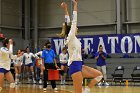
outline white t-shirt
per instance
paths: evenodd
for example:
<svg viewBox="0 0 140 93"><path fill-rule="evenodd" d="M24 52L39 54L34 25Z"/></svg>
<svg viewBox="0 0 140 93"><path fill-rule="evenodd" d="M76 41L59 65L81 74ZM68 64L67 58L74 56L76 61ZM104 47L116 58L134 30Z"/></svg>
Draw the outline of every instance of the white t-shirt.
<svg viewBox="0 0 140 93"><path fill-rule="evenodd" d="M32 53L25 53L24 52L23 57L25 57L25 65L32 63L34 63L32 61L32 57L34 57L36 56Z"/></svg>
<svg viewBox="0 0 140 93"><path fill-rule="evenodd" d="M16 59L17 57L17 56L12 54L12 50L9 49L5 47L1 47L0 50L0 68L3 68L7 70L10 70L11 60L12 59Z"/></svg>
<svg viewBox="0 0 140 93"><path fill-rule="evenodd" d="M39 60L38 60L41 65L42 63L42 58L41 60L42 55L42 51L40 51L34 55L36 56L34 57L38 58ZM40 55L40 57L37 56ZM39 59L39 58L40 58L41 59Z"/></svg>
<svg viewBox="0 0 140 93"><path fill-rule="evenodd" d="M68 54L67 53L65 54L61 53L59 56L60 62L61 63L65 64L66 63L68 62Z"/></svg>
<svg viewBox="0 0 140 93"><path fill-rule="evenodd" d="M17 57L14 61L14 65L17 66L21 66L23 63L23 56L21 56Z"/></svg>
<svg viewBox="0 0 140 93"><path fill-rule="evenodd" d="M35 57L39 58L38 56L39 54L41 58L42 56L42 51L39 51L39 52L35 54Z"/></svg>

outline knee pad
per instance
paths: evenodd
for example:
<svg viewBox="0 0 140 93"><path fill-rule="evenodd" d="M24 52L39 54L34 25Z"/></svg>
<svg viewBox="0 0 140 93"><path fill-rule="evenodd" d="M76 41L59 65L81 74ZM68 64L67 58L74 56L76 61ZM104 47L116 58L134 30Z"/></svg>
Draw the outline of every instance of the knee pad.
<svg viewBox="0 0 140 93"><path fill-rule="evenodd" d="M102 74L101 76L98 76L94 79L98 82L101 81L103 77Z"/></svg>
<svg viewBox="0 0 140 93"><path fill-rule="evenodd" d="M0 87L0 93L2 91L2 87Z"/></svg>
<svg viewBox="0 0 140 93"><path fill-rule="evenodd" d="M10 88L15 88L15 83L10 83Z"/></svg>
<svg viewBox="0 0 140 93"><path fill-rule="evenodd" d="M61 70L60 73L63 77L64 74L64 70Z"/></svg>

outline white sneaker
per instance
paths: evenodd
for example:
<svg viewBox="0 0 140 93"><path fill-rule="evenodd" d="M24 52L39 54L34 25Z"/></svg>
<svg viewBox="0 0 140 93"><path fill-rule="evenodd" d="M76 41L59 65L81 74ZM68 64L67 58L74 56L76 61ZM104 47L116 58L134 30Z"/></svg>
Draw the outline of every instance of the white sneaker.
<svg viewBox="0 0 140 93"><path fill-rule="evenodd" d="M101 86L102 84L100 81L97 85L97 86Z"/></svg>
<svg viewBox="0 0 140 93"><path fill-rule="evenodd" d="M109 86L109 85L106 81L104 84L105 86Z"/></svg>
<svg viewBox="0 0 140 93"><path fill-rule="evenodd" d="M40 78L39 83L40 84L42 84L42 80Z"/></svg>
<svg viewBox="0 0 140 93"><path fill-rule="evenodd" d="M43 87L43 91L46 91L48 89L44 88Z"/></svg>
<svg viewBox="0 0 140 93"><path fill-rule="evenodd" d="M82 93L90 93L90 88L85 88L85 91L84 89Z"/></svg>
<svg viewBox="0 0 140 93"><path fill-rule="evenodd" d="M57 91L58 89L59 88L54 88L54 91Z"/></svg>
<svg viewBox="0 0 140 93"><path fill-rule="evenodd" d="M28 78L28 83L32 82L30 81L32 80Z"/></svg>
<svg viewBox="0 0 140 93"><path fill-rule="evenodd" d="M62 86L63 82L61 79L61 84Z"/></svg>
<svg viewBox="0 0 140 93"><path fill-rule="evenodd" d="M63 80L63 84L67 83L65 82L67 81Z"/></svg>
<svg viewBox="0 0 140 93"><path fill-rule="evenodd" d="M16 80L15 84L18 85L18 82Z"/></svg>
<svg viewBox="0 0 140 93"><path fill-rule="evenodd" d="M36 84L36 82L37 81L33 80L33 84Z"/></svg>

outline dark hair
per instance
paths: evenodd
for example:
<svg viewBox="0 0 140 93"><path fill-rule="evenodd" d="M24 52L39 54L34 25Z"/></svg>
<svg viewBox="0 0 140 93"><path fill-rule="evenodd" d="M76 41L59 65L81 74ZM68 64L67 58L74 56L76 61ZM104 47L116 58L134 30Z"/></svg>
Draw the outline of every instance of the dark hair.
<svg viewBox="0 0 140 93"><path fill-rule="evenodd" d="M100 45L99 48L103 47L104 46Z"/></svg>
<svg viewBox="0 0 140 93"><path fill-rule="evenodd" d="M48 44L51 44L49 40L47 40L45 44L46 47Z"/></svg>
<svg viewBox="0 0 140 93"><path fill-rule="evenodd" d="M62 50L63 51L68 49L66 48L65 46Z"/></svg>
<svg viewBox="0 0 140 93"><path fill-rule="evenodd" d="M3 43L3 47L7 47L8 42L9 44L9 40L10 39L6 38L1 42Z"/></svg>
<svg viewBox="0 0 140 93"><path fill-rule="evenodd" d="M20 49L20 53L21 52L20 48L19 50L18 49L16 54L18 55L18 52Z"/></svg>
<svg viewBox="0 0 140 93"><path fill-rule="evenodd" d="M25 50L28 50L26 49L30 47L27 46Z"/></svg>
<svg viewBox="0 0 140 93"><path fill-rule="evenodd" d="M65 22L66 29L64 30L66 30L65 33L66 37L67 37L70 31L71 27L70 23L69 25Z"/></svg>

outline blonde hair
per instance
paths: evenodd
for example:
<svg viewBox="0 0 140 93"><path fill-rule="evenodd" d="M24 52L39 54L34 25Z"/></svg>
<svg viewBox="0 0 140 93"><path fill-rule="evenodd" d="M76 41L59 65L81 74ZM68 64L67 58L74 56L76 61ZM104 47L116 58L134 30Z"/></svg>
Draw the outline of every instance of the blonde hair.
<svg viewBox="0 0 140 93"><path fill-rule="evenodd" d="M60 34L55 34L61 38L67 37L69 33L71 27L71 23L67 24L66 22L62 24L62 30Z"/></svg>

